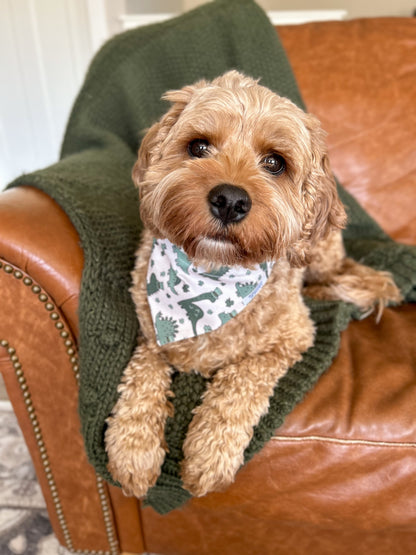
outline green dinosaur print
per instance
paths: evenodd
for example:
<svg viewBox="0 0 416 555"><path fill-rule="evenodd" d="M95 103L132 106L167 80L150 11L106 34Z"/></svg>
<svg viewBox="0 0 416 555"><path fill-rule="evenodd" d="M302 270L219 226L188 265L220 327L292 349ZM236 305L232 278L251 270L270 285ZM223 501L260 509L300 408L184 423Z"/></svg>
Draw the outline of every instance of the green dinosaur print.
<svg viewBox="0 0 416 555"><path fill-rule="evenodd" d="M181 279L178 277L178 273L173 268L169 268L169 279L167 284L170 290L176 295L178 295L177 291L175 291L174 287L179 284L181 283Z"/></svg>
<svg viewBox="0 0 416 555"><path fill-rule="evenodd" d="M155 324L157 338L159 343L162 345L172 341L174 341L178 331L178 327L177 323L173 318L169 317L163 317L160 311L156 316L154 324Z"/></svg>
<svg viewBox="0 0 416 555"><path fill-rule="evenodd" d="M155 274L153 272L147 285L147 291L148 295L151 295L155 293L164 288L164 286L163 282L158 281Z"/></svg>
<svg viewBox="0 0 416 555"><path fill-rule="evenodd" d="M191 262L184 251L180 249L175 245L173 245L173 250L177 256L176 258L176 262L179 267L187 274L189 274L189 268L192 264Z"/></svg>
<svg viewBox="0 0 416 555"><path fill-rule="evenodd" d="M218 314L219 317L222 325L223 325L237 315L237 313L235 310L230 313L223 312Z"/></svg>
<svg viewBox="0 0 416 555"><path fill-rule="evenodd" d="M264 263L260 263L260 267L265 273L268 278L269 273L268 270L268 266L267 262L262 262Z"/></svg>
<svg viewBox="0 0 416 555"><path fill-rule="evenodd" d="M225 275L228 272L230 268L226 266L223 266L218 269L208 272L202 273L199 275L209 278L219 281L221 277Z"/></svg>
<svg viewBox="0 0 416 555"><path fill-rule="evenodd" d="M237 283L236 286L236 290L237 294L240 298L244 298L254 291L258 285L258 283L254 282L250 282L248 283Z"/></svg>
<svg viewBox="0 0 416 555"><path fill-rule="evenodd" d="M194 334L197 335L196 326L198 321L203 317L204 313L203 311L196 303L203 300L208 300L213 303L222 293L221 289L217 288L213 291L202 294L192 298L180 301L178 303L186 312L188 317L191 322Z"/></svg>

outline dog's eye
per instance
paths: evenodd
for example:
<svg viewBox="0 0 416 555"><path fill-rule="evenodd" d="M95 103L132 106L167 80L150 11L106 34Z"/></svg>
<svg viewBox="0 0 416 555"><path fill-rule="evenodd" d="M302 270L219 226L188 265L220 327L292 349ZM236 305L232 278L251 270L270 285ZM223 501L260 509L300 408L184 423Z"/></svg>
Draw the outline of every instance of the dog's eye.
<svg viewBox="0 0 416 555"><path fill-rule="evenodd" d="M205 139L194 139L188 144L187 149L189 155L194 158L201 158L207 155L208 153L209 142Z"/></svg>
<svg viewBox="0 0 416 555"><path fill-rule="evenodd" d="M283 157L275 153L271 153L266 156L262 161L262 165L265 170L275 176L279 175L285 171L286 167L286 163Z"/></svg>

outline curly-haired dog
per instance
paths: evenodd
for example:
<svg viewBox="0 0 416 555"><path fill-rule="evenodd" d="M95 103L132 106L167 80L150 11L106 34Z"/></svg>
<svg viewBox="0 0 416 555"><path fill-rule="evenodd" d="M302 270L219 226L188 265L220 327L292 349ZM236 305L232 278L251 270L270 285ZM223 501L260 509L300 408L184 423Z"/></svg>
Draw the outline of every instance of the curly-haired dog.
<svg viewBox="0 0 416 555"><path fill-rule="evenodd" d="M170 383L173 367L184 372L196 371L212 379L192 419L183 448L181 475L184 487L197 497L232 484L255 426L268 409L270 397L277 382L314 342L314 327L301 296L304 282L311 297L352 301L365 312L401 297L389 274L375 271L345 257L340 230L347 221L328 162L324 138L318 120L251 79L233 70L209 83L202 81L163 96L174 105L147 133L142 143L132 176L140 191L141 217L146 227L133 274L132 294L143 334L119 385L119 398L109 419L105 438L110 471L127 493L142 497L156 481L165 455L164 427L167 417L172 414Z"/></svg>

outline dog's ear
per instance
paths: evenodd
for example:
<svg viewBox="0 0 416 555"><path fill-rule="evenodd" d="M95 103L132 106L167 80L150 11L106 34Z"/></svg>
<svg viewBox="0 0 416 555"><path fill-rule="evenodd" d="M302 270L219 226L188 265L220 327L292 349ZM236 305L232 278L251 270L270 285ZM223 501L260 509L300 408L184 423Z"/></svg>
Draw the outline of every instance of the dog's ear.
<svg viewBox="0 0 416 555"><path fill-rule="evenodd" d="M169 110L161 119L148 129L141 143L138 153L138 158L133 168L132 175L133 181L138 188L143 179L145 172L151 163L157 160L160 145L162 144L170 130L174 125L180 116L185 107L190 101L196 89L207 85L203 80L191 86L187 86L181 89L167 91L162 97L162 99L171 102L172 106Z"/></svg>
<svg viewBox="0 0 416 555"><path fill-rule="evenodd" d="M303 203L305 214L302 237L288 252L289 261L295 266L301 266L308 263L311 249L319 240L325 238L331 230L344 228L346 224L346 212L337 192L336 182L330 166L325 139L325 134L321 127L318 119L308 114L306 118L306 125L309 131L311 139L311 148L312 164L302 186Z"/></svg>
<svg viewBox="0 0 416 555"><path fill-rule="evenodd" d="M167 91L161 98L170 102L174 105L178 104L183 106L183 107L189 103L194 94L197 89L204 88L208 86L208 82L201 80L191 85L186 86L180 89Z"/></svg>
<svg viewBox="0 0 416 555"><path fill-rule="evenodd" d="M183 110L184 105L177 103L171 107L169 111L157 122L150 127L147 131L141 142L136 163L133 168L132 175L134 184L139 187L144 178L146 171L150 164L157 160L160 147L172 126L174 125Z"/></svg>
<svg viewBox="0 0 416 555"><path fill-rule="evenodd" d="M161 122L156 122L152 127L148 129L141 142L138 153L138 157L133 167L132 174L132 178L135 185L139 187L141 182L143 181L144 175L150 163L152 156L159 141L158 137L161 125Z"/></svg>

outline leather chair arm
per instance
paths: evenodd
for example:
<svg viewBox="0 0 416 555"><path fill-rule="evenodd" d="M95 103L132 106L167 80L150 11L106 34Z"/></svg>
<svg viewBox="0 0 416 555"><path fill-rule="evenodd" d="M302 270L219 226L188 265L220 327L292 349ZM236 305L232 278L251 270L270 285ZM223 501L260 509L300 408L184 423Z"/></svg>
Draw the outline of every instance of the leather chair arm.
<svg viewBox="0 0 416 555"><path fill-rule="evenodd" d="M97 475L87 459L81 434L78 412L78 363L77 356L78 322L77 310L83 262L83 254L77 233L66 214L49 196L31 187L21 187L0 193L0 288L1 294L0 343L0 367L8 393L31 455L46 502L51 523L59 542L70 550L84 553L88 550L112 554L120 551L144 552L140 525L139 506L135 500L124 498L118 489L110 487ZM131 524L127 527L123 526L126 520Z"/></svg>
<svg viewBox="0 0 416 555"><path fill-rule="evenodd" d="M0 194L0 257L27 273L52 296L56 304L65 314L74 335L78 336L78 324L77 309L83 263L83 254L78 235L68 217L55 201L41 191L31 187L21 187L8 190Z"/></svg>

